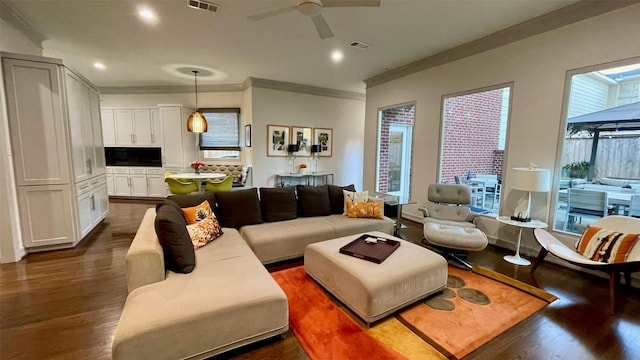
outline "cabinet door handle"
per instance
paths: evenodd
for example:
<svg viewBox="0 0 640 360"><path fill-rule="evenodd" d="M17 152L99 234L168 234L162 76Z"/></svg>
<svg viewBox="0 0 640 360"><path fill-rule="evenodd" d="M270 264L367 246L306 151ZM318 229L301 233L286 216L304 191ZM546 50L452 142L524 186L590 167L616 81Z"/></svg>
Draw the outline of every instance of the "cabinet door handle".
<svg viewBox="0 0 640 360"><path fill-rule="evenodd" d="M152 143L155 143L155 135L153 134L151 134L151 139Z"/></svg>
<svg viewBox="0 0 640 360"><path fill-rule="evenodd" d="M131 186L131 178L128 177L127 180L127 184L130 188Z"/></svg>
<svg viewBox="0 0 640 360"><path fill-rule="evenodd" d="M150 186L149 178L146 178L147 188L151 187Z"/></svg>
<svg viewBox="0 0 640 360"><path fill-rule="evenodd" d="M90 197L91 201L91 209L92 211L95 210L95 195L93 195Z"/></svg>

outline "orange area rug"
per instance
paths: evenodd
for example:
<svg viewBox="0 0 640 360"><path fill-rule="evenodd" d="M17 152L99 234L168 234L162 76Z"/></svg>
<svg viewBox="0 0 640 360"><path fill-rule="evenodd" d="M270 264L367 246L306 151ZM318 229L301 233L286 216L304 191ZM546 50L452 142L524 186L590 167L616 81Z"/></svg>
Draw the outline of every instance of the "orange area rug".
<svg viewBox="0 0 640 360"><path fill-rule="evenodd" d="M374 324L369 329L362 321L319 286L300 266L272 273L273 278L277 281L287 296L289 303L290 326L294 334L311 359L389 359L440 360L462 358L556 299L553 295L503 275L478 267L472 272L449 266L448 287L441 293L436 294Z"/></svg>
<svg viewBox="0 0 640 360"><path fill-rule="evenodd" d="M324 292L306 273L303 267L297 267L276 272L271 274L285 292L289 302L289 308L290 326L294 334L311 359L407 359L407 358L378 341L368 334L327 297Z"/></svg>
<svg viewBox="0 0 640 360"><path fill-rule="evenodd" d="M449 276L447 288L440 294L428 298L397 314L399 320L436 348L449 357L462 358L555 300L553 296L515 280L481 269L473 269L485 272L486 276L449 266ZM528 290L536 296L515 287ZM507 281L510 286L498 281ZM493 276L497 281L487 276Z"/></svg>

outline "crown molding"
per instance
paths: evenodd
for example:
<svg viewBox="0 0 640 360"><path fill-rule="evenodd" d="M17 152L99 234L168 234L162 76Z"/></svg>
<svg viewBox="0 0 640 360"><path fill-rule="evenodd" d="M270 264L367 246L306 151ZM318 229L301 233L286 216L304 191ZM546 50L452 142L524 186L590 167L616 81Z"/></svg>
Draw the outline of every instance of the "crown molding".
<svg viewBox="0 0 640 360"><path fill-rule="evenodd" d="M287 91L297 93L301 93L322 96L339 98L362 101L365 101L365 94L332 89L318 87L298 84L278 81L258 78L250 77L242 84L246 88L251 87Z"/></svg>
<svg viewBox="0 0 640 360"><path fill-rule="evenodd" d="M176 86L143 86L99 87L100 94L148 94L171 93L194 93L194 86L190 85L178 85ZM226 85L198 85L198 92L227 92L244 91L244 86L241 84L230 84Z"/></svg>
<svg viewBox="0 0 640 360"><path fill-rule="evenodd" d="M10 6L5 2L0 2L0 19L4 20L22 33L28 38L36 45L42 48L42 42L48 38L44 35L27 21L22 15Z"/></svg>
<svg viewBox="0 0 640 360"><path fill-rule="evenodd" d="M585 0L578 2L491 34L481 38L391 70L373 76L364 80L365 84L370 88L408 75L487 51L549 31L593 17L638 3L640 0L621 0L599 1Z"/></svg>

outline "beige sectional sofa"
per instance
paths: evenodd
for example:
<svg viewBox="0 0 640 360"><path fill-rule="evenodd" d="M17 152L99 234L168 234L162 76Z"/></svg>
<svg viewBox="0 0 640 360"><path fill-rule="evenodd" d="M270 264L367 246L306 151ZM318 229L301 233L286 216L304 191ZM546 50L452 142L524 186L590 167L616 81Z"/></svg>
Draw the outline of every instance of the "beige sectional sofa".
<svg viewBox="0 0 640 360"><path fill-rule="evenodd" d="M128 295L113 342L112 358L116 360L141 359L201 359L288 331L288 308L286 296L262 264L270 263L302 256L307 244L361 232L378 231L393 234L394 222L388 218L381 219L349 218L343 215L309 216L281 221L242 225L230 218L229 210L218 218L240 228L222 227L224 234L195 252L195 267L183 273L166 270L167 256L154 228L156 209L148 209L126 256ZM236 200L235 205L250 217L250 211ZM216 202L220 205L223 196L219 195ZM202 200L194 195L190 197L197 202ZM234 194L242 196L239 192L229 192Z"/></svg>

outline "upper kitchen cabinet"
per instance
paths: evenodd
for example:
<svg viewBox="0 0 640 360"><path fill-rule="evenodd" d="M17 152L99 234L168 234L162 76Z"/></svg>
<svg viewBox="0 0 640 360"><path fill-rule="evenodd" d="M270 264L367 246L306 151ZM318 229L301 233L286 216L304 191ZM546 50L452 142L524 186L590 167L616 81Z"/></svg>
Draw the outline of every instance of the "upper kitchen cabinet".
<svg viewBox="0 0 640 360"><path fill-rule="evenodd" d="M101 112L102 116L102 127L104 146L125 147L137 146L144 147L158 147L162 146L162 133L161 124L158 118L157 109L150 109L102 108Z"/></svg>

